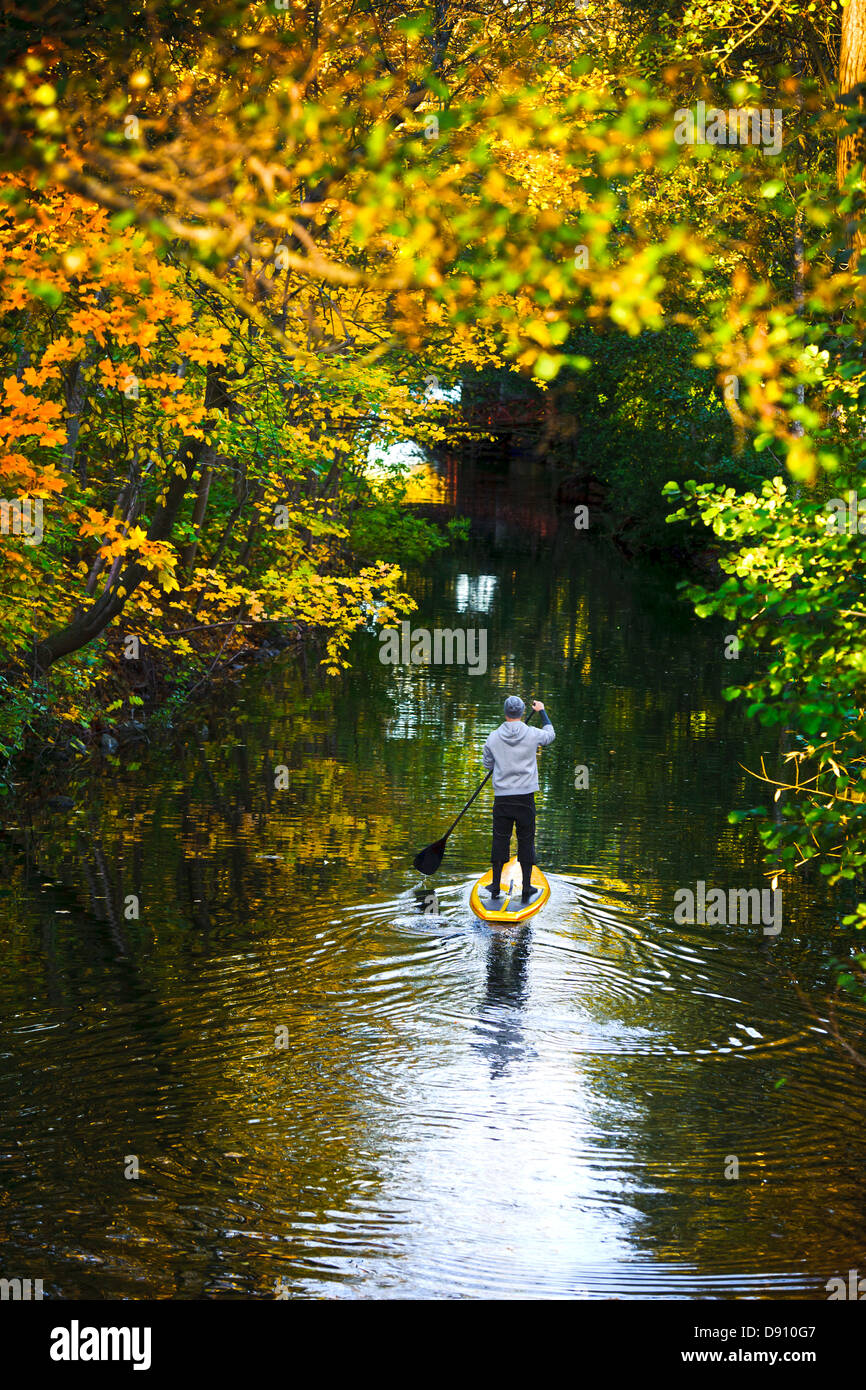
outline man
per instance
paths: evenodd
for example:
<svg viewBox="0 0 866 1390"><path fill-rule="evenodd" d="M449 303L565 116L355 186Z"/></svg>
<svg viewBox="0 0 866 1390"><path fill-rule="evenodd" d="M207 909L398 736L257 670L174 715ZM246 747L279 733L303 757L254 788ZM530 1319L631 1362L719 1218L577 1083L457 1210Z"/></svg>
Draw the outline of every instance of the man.
<svg viewBox="0 0 866 1390"><path fill-rule="evenodd" d="M500 880L502 868L509 857L512 828L516 825L518 854L523 880L522 902L529 902L540 890L531 886L531 872L535 859L535 834L536 814L534 793L539 789L537 758L537 749L553 742L555 731L541 701L533 701L533 709L541 714L541 726L532 728L521 720L526 706L518 696L507 697L504 705L505 721L486 741L482 757L484 767L493 771L493 832L491 858L493 873L489 893L492 900L501 896Z"/></svg>

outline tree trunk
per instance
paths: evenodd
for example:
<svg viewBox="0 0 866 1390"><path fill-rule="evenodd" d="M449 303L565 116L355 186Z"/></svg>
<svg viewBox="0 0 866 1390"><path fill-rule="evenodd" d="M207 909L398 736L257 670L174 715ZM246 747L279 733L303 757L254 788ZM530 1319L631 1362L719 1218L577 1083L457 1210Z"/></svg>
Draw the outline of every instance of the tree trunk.
<svg viewBox="0 0 866 1390"><path fill-rule="evenodd" d="M149 573L149 569L132 559L125 566L113 568L108 582L99 598L85 610L79 610L68 624L34 645L35 668L42 673L56 660L80 649L98 636L123 609L128 598ZM200 523L205 518L210 480L203 488L204 477L213 467L216 456L214 447L206 441L187 435L178 449L176 464L163 502L158 505L147 533L148 540L166 540L170 537L194 474L201 471L196 508ZM207 370L204 403L206 409L225 408L230 404L220 372L209 365ZM130 515L134 515L139 504L131 475L129 486L133 488ZM186 363L182 361L180 374L185 373Z"/></svg>
<svg viewBox="0 0 866 1390"><path fill-rule="evenodd" d="M235 525L242 514L249 497L249 490L246 473L244 468L237 494L238 500L228 518L215 550L208 562L208 568L214 569L218 567L231 536ZM253 490L253 501L257 502L262 494L262 489L258 487Z"/></svg>
<svg viewBox="0 0 866 1390"><path fill-rule="evenodd" d="M182 555L181 564L188 577L192 577L200 539L207 511L210 490L217 458L216 448L208 446L201 456L201 470L191 522L196 536L185 548ZM235 414L236 406L227 389L225 379L221 369L209 363L206 372L205 406L210 409L226 410L231 417Z"/></svg>
<svg viewBox="0 0 866 1390"><path fill-rule="evenodd" d="M142 497L140 484L138 454L135 450L126 483L118 495L113 513L122 517L125 531L138 519L142 504ZM106 561L97 555L92 564L85 587L85 592L91 597L95 592L98 579L105 567Z"/></svg>
<svg viewBox="0 0 866 1390"><path fill-rule="evenodd" d="M128 598L150 572L146 567L132 559L119 575L119 582L107 588L89 608L78 612L66 626L52 633L33 648L37 671L44 672L58 659L79 650L99 635L123 609ZM167 540L171 534L192 477L208 447L202 440L189 436L181 442L177 457L178 466L172 477L164 500L157 508L147 534L149 540Z"/></svg>
<svg viewBox="0 0 866 1390"><path fill-rule="evenodd" d="M796 206L794 216L793 247L793 282L795 311L799 319L804 317L806 268L804 234L804 219L802 207ZM792 424L791 432L794 437L803 437L805 429L801 420L795 420ZM795 387L798 404L802 406L805 400L805 387L800 383ZM797 175L801 174L801 161L798 154L797 163ZM800 490L798 483L795 489L795 495L799 496Z"/></svg>
<svg viewBox="0 0 866 1390"><path fill-rule="evenodd" d="M839 65L839 92L846 114L858 113L862 123L866 109L866 0L849 0L842 13L842 32ZM866 134L862 125L858 129L840 137L837 150L837 179L840 190L854 164L863 164L866 151ZM855 216L847 229L847 238L854 255L852 268L856 270L856 263L863 249L864 235L859 223L859 216Z"/></svg>
<svg viewBox="0 0 866 1390"><path fill-rule="evenodd" d="M213 476L213 467L203 464L191 522L197 536L187 546L183 552L182 563L188 577L192 577L202 528L207 509L210 488ZM215 451L209 450L211 456Z"/></svg>
<svg viewBox="0 0 866 1390"><path fill-rule="evenodd" d="M82 415L87 395L87 383L84 370L85 363L81 360L74 363L64 381L64 389L67 411L67 438L63 451L63 468L71 472L74 468ZM83 488L87 483L86 464L82 464L78 472L79 482Z"/></svg>
<svg viewBox="0 0 866 1390"><path fill-rule="evenodd" d="M256 541L260 523L257 515L252 521L245 544L237 562L239 569L244 569L248 567L253 549Z"/></svg>

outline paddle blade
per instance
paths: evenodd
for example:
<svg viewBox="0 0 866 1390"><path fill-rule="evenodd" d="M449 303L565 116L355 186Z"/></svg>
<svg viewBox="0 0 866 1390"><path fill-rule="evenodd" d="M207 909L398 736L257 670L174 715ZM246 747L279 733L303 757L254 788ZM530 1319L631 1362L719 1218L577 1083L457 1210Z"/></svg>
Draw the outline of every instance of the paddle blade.
<svg viewBox="0 0 866 1390"><path fill-rule="evenodd" d="M444 855L447 839L443 838L421 850L414 858L413 865L417 870L426 876L434 873L440 866Z"/></svg>

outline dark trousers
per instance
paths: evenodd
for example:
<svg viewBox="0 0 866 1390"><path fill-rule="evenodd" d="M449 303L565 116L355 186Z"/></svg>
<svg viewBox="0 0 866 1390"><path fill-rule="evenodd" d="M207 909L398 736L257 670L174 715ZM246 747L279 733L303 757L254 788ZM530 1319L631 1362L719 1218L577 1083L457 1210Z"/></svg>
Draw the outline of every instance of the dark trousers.
<svg viewBox="0 0 866 1390"><path fill-rule="evenodd" d="M535 858L535 839L536 813L534 792L520 795L495 797L493 805L493 829L491 859L493 870L493 887L497 884L502 867L509 857L512 829L516 827L517 835L517 854L521 867L524 885L528 887Z"/></svg>

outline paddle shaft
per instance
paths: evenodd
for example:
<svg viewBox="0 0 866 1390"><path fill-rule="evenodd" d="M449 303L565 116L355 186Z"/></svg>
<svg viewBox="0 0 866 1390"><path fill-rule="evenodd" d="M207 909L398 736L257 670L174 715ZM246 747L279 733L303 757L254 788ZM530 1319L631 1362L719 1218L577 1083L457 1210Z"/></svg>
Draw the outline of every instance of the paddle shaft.
<svg viewBox="0 0 866 1390"><path fill-rule="evenodd" d="M461 810L449 828L441 838L443 841L448 839L450 835L463 816L481 792L492 775L492 769L485 777L480 785L472 796Z"/></svg>

